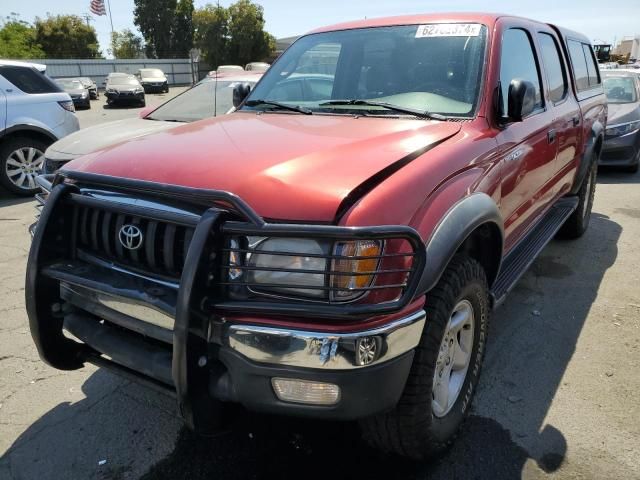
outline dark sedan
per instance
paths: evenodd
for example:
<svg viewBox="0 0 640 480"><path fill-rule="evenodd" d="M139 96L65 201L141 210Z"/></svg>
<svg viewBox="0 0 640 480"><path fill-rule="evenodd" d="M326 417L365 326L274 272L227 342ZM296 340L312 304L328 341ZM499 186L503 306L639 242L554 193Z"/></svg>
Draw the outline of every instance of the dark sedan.
<svg viewBox="0 0 640 480"><path fill-rule="evenodd" d="M79 77L78 79L89 92L90 98L93 99L97 99L99 95L98 92L96 83L90 78L88 77Z"/></svg>
<svg viewBox="0 0 640 480"><path fill-rule="evenodd" d="M91 108L90 101L90 95L88 89L87 90L79 79L71 78L62 78L56 79L56 83L66 92L69 94L76 108Z"/></svg>
<svg viewBox="0 0 640 480"><path fill-rule="evenodd" d="M640 76L635 72L609 71L602 71L604 87L608 102L608 118L604 145L600 160L601 165L622 167L631 172L637 172L640 164Z"/></svg>
<svg viewBox="0 0 640 480"><path fill-rule="evenodd" d="M118 103L135 103L145 107L145 93L143 87L135 76L131 75L125 76L115 76L108 79L106 86L105 95L107 98L107 104L112 105Z"/></svg>

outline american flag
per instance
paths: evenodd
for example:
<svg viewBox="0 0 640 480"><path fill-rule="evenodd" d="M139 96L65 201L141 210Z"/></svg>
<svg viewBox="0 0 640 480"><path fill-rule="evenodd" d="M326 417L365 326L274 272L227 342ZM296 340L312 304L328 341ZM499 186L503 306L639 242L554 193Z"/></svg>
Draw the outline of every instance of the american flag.
<svg viewBox="0 0 640 480"><path fill-rule="evenodd" d="M95 15L101 16L105 15L106 17L106 11L105 7L104 0L91 0L90 5L90 11Z"/></svg>

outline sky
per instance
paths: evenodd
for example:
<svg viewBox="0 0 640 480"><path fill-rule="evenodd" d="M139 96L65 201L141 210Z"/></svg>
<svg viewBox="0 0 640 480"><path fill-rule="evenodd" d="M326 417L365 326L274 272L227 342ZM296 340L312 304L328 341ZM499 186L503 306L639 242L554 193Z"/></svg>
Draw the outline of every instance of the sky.
<svg viewBox="0 0 640 480"><path fill-rule="evenodd" d="M483 11L513 14L556 24L582 32L596 43L611 43L625 36L640 35L640 0L617 0L613 3L602 0L451 0L324 0L319 1L301 0L253 0L264 7L267 30L278 38L298 35L320 26L357 19L417 13L453 11ZM43 17L48 14L88 14L90 0L56 0L47 4L42 0L0 0L0 19L14 12L18 14L22 20L31 21L37 16ZM108 0L111 5L114 29L119 30L126 28L136 30L133 24L134 0ZM108 18L92 16L92 24L97 31L101 49L105 55L109 42L110 26ZM194 0L197 8L216 0ZM222 6L229 6L234 0L219 0ZM616 8L607 8L608 3Z"/></svg>

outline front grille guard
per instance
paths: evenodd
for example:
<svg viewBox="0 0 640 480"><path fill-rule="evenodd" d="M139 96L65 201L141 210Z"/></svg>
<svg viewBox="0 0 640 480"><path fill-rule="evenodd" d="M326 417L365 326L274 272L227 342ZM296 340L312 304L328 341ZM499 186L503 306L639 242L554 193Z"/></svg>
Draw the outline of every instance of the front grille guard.
<svg viewBox="0 0 640 480"><path fill-rule="evenodd" d="M121 366L103 357L101 353L67 338L63 333L61 316L53 310L59 299L53 280L42 273L47 264L56 260L60 240L64 235L64 225L56 221L65 215L65 200L78 193L83 185L133 192L161 199L169 205L177 199L200 203L204 212L197 222L186 258L177 295L173 336L171 374L181 416L193 429L206 431L216 420L209 387L212 371L201 367L202 358L216 360L218 346L222 344L221 313L227 311L250 313L325 317L349 319L393 312L401 309L413 299L425 261L425 247L418 234L410 227L343 227L324 225L287 225L267 223L241 199L230 193L164 185L77 172L63 172L54 176L43 176L38 182L48 194L29 254L25 289L27 309L32 336L42 359L52 366L62 369L80 368L84 362L104 363L117 370L124 370ZM231 302L222 297L223 285L213 290L206 284L212 271L211 259L221 268L221 256L214 253L224 249L224 234L290 235L357 240L403 238L412 246L413 261L403 294L396 301L377 305L321 305L304 302ZM128 205L138 215L148 214L149 210ZM244 222L230 221L230 217L241 218ZM234 213L229 215L224 205Z"/></svg>
<svg viewBox="0 0 640 480"><path fill-rule="evenodd" d="M178 200L200 204L203 211L217 216L215 232L209 232L203 251L193 252L207 273L203 281L208 285L200 304L206 306L206 313L223 313L280 315L352 320L356 318L392 313L400 310L412 301L426 260L424 242L412 227L398 226L348 227L329 225L284 224L267 222L239 197L229 192L160 184L79 172L62 172L55 176L43 176L38 183L48 190L61 183L120 191L153 197L169 204ZM397 252L379 254L380 261L396 256L413 259L409 268L375 269L376 278L401 274L404 278L398 282L387 284L376 282L366 286L352 289L370 293L394 289L399 293L393 299L382 303L344 302L317 301L283 295L270 297L257 295L249 299L231 299L229 288L243 284L225 281L225 273L229 271L228 254L230 250L227 239L235 235L267 237L289 237L334 240L394 240L403 241L410 248ZM181 218L174 213L154 211L137 205L111 205L80 195L77 189L69 196L76 202L136 215L191 225L197 230L204 217ZM359 275L363 273L335 272L330 271L313 271L295 270L299 273L324 274L328 278L332 275ZM328 254L317 255L330 261L335 259L356 260L363 257L351 257ZM345 289L326 285L313 288L328 292ZM300 286L277 284L280 289ZM194 248L192 237L190 251Z"/></svg>

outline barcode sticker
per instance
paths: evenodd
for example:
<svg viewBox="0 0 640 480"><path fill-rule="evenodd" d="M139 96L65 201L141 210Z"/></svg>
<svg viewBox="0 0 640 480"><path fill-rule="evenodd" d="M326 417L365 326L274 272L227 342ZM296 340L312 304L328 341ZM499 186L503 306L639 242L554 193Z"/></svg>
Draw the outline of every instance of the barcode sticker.
<svg viewBox="0 0 640 480"><path fill-rule="evenodd" d="M450 36L458 37L471 36L479 36L481 29L481 24L452 23L450 24L428 24L419 26L416 33L415 38L443 37Z"/></svg>

